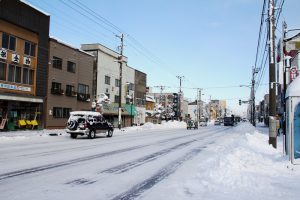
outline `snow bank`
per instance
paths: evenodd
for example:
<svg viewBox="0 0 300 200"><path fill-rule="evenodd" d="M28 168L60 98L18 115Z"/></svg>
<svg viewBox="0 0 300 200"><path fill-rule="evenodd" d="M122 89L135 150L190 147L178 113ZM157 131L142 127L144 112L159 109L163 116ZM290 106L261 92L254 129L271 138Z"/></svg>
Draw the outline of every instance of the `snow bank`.
<svg viewBox="0 0 300 200"><path fill-rule="evenodd" d="M141 126L129 127L124 128L124 131L135 131L133 130L139 131L153 129L166 129L175 128L173 129L180 128L186 128L186 124L185 122L175 121L167 121L169 122L164 121L163 120L161 124L155 124L148 122Z"/></svg>
<svg viewBox="0 0 300 200"><path fill-rule="evenodd" d="M250 199L277 199L285 197L285 199L298 199L300 186L295 180L300 180L300 166L292 166L289 162L287 158L282 156L282 146L278 142L278 148L274 149L268 142L268 135L264 134L248 123L243 123L233 129L226 137L222 137L216 140L216 144L206 149L211 155L204 159L199 159L201 162L190 164L189 168L184 168L181 170L189 170L190 175L185 177L181 177L171 181L170 191L177 191L176 199ZM194 164L194 168L190 167ZM290 196L292 194L295 196Z"/></svg>

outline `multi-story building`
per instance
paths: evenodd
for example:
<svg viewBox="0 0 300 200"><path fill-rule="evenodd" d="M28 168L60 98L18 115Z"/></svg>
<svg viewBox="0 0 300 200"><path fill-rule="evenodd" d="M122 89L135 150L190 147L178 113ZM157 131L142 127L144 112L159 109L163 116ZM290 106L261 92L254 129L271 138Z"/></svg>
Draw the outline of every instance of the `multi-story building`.
<svg viewBox="0 0 300 200"><path fill-rule="evenodd" d="M29 5L22 1L16 0L1 0L0 3L0 120L7 120L6 127L11 130L21 126L30 126L30 123L26 123L25 121L35 120L38 124L38 126L43 127L44 119L46 114L44 108L47 91L47 77L48 57L49 21L51 16Z"/></svg>
<svg viewBox="0 0 300 200"><path fill-rule="evenodd" d="M82 44L81 49L94 55L96 59L94 70L94 74L96 74L94 82L96 83L93 95L97 99L104 94L111 100L111 103L103 105L103 114L109 121L113 123L116 128L118 125L118 118L119 98L121 98L122 105L122 114L121 112L122 120L122 127L129 126L133 123L143 123L145 114L140 115L136 108L137 106L144 105L146 89L146 78L145 74L136 70L132 68L127 65L127 57L123 56L121 60L122 64L122 85L120 85L120 54L100 44ZM119 90L121 87L121 97L119 97ZM135 80L137 77L137 83Z"/></svg>
<svg viewBox="0 0 300 200"><path fill-rule="evenodd" d="M146 113L145 105L146 103L146 90L147 78L147 74L138 70L135 70L135 82L134 87L135 85L134 92L134 102L136 106L136 111L134 121L137 124L141 124L145 123Z"/></svg>
<svg viewBox="0 0 300 200"><path fill-rule="evenodd" d="M188 114L190 118L190 119L194 120L198 120L202 117L207 117L206 114L205 110L204 103L203 101L199 101L199 104L197 104L197 100L193 102L190 102L188 105Z"/></svg>
<svg viewBox="0 0 300 200"><path fill-rule="evenodd" d="M220 117L224 117L225 114L226 116L226 101L224 100L211 100L209 104L210 118L210 119L215 120Z"/></svg>
<svg viewBox="0 0 300 200"><path fill-rule="evenodd" d="M93 74L94 56L88 53L65 43L54 38L50 38L49 42L50 52L48 75L47 93L46 120L46 128L53 128L64 127L71 111L91 110L91 104L94 99L92 95L91 96L93 82L92 78Z"/></svg>

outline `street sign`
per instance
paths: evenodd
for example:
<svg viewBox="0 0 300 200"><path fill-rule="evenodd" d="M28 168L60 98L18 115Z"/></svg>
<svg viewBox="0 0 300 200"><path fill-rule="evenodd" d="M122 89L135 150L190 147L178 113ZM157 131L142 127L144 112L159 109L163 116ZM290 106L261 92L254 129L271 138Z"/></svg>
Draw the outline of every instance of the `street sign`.
<svg viewBox="0 0 300 200"><path fill-rule="evenodd" d="M291 67L290 72L290 82L292 82L298 75L297 66L293 66L295 67Z"/></svg>

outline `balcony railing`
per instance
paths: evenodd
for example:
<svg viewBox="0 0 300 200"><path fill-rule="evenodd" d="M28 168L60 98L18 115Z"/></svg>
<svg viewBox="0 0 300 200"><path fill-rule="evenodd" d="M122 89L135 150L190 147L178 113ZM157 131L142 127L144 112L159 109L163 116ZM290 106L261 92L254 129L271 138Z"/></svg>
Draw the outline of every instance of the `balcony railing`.
<svg viewBox="0 0 300 200"><path fill-rule="evenodd" d="M77 100L80 101L90 101L90 94L78 93L77 94Z"/></svg>
<svg viewBox="0 0 300 200"><path fill-rule="evenodd" d="M63 95L64 94L64 90L63 90L59 88L51 88L51 94L59 95Z"/></svg>
<svg viewBox="0 0 300 200"><path fill-rule="evenodd" d="M77 96L77 92L69 90L66 90L66 96L72 97L76 97Z"/></svg>

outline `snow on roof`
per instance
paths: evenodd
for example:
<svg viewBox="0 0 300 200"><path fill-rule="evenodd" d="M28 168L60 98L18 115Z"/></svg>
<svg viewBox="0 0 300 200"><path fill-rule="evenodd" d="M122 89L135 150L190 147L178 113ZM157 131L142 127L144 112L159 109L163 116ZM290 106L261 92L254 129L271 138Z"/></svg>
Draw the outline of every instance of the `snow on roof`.
<svg viewBox="0 0 300 200"><path fill-rule="evenodd" d="M51 15L46 12L36 7L28 2L24 0L21 0L19 1L31 7L36 10L45 15L49 16Z"/></svg>
<svg viewBox="0 0 300 200"><path fill-rule="evenodd" d="M69 113L72 115L87 115L96 116L100 116L102 115L98 112L88 111L74 111Z"/></svg>
<svg viewBox="0 0 300 200"><path fill-rule="evenodd" d="M68 44L65 42L52 36L50 36L50 40L51 39L57 42L58 43L59 43L68 47L76 50L85 54L90 55L88 56L93 56L94 58L94 55L85 51L84 51L79 48L73 46L69 44Z"/></svg>
<svg viewBox="0 0 300 200"><path fill-rule="evenodd" d="M297 77L297 78L293 80L291 84L289 85L287 89L285 98L297 96L300 96L300 76Z"/></svg>

